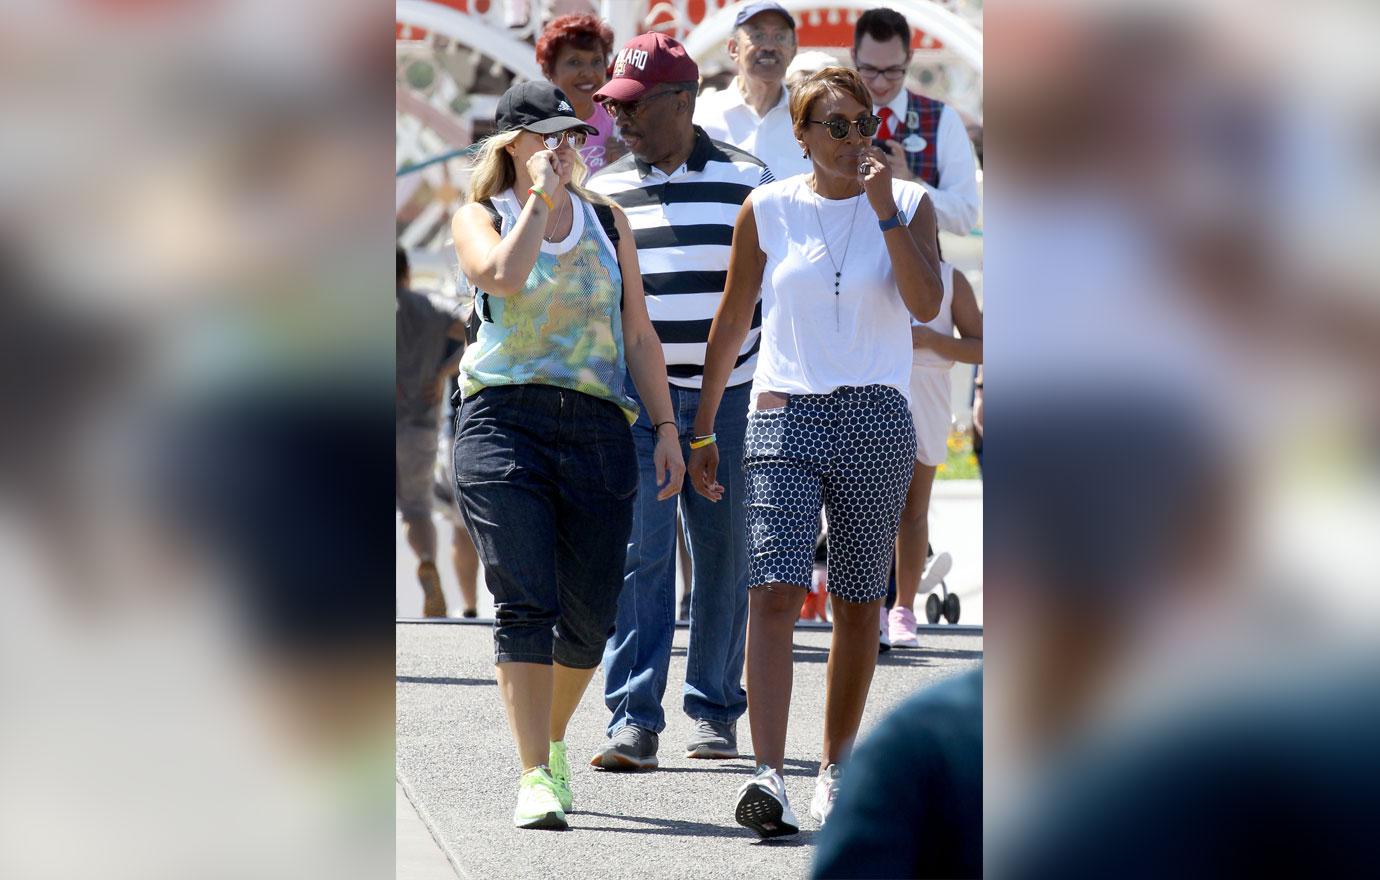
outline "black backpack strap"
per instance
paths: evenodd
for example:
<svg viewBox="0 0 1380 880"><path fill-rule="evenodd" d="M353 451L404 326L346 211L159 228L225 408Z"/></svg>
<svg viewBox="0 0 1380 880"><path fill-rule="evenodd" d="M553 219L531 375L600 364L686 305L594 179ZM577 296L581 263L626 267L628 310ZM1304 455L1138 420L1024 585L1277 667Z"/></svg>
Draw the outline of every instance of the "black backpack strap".
<svg viewBox="0 0 1380 880"><path fill-rule="evenodd" d="M596 202L590 202L606 236L616 251L620 238L612 206ZM624 304L623 299L620 295L620 309Z"/></svg>
<svg viewBox="0 0 1380 880"><path fill-rule="evenodd" d="M501 229L502 219L501 215L494 205L491 199L485 199L478 203L486 210L490 217L495 232L501 234Z"/></svg>
<svg viewBox="0 0 1380 880"><path fill-rule="evenodd" d="M475 301L471 316L466 325L468 341L472 343L476 341L480 321L493 322L490 314L487 294L475 287ZM502 216L493 203L492 199L485 199L479 202L489 215L495 232L501 234Z"/></svg>
<svg viewBox="0 0 1380 880"><path fill-rule="evenodd" d="M612 208L608 205L595 202L591 204L605 234L613 246L617 247L620 238Z"/></svg>
<svg viewBox="0 0 1380 880"><path fill-rule="evenodd" d="M466 344L470 345L477 342L479 327L484 318L480 312L488 313L487 295L476 289L475 294L474 306L471 310L465 324L466 336Z"/></svg>

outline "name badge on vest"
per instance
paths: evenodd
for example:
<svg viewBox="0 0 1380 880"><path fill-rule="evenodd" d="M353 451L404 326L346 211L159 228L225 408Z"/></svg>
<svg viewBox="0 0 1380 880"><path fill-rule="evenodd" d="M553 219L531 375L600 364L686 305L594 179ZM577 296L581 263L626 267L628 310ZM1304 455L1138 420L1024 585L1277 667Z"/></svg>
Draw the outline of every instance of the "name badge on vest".
<svg viewBox="0 0 1380 880"><path fill-rule="evenodd" d="M906 152L915 153L923 151L927 145L927 140L917 134L911 134L902 141L902 146Z"/></svg>

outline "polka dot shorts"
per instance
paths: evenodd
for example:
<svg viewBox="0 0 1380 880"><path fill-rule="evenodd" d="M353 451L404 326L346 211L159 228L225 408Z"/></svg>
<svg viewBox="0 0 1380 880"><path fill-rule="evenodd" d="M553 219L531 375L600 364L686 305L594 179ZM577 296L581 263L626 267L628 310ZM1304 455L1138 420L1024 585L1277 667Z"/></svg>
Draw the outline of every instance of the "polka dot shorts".
<svg viewBox="0 0 1380 880"><path fill-rule="evenodd" d="M806 587L811 581L819 514L822 505L829 523L829 591L836 598L855 603L872 602L885 596L897 532L917 448L911 416L904 396L892 387L844 387L826 395L791 395L785 407L755 411L749 416L744 463L747 485L751 588L778 582Z"/></svg>

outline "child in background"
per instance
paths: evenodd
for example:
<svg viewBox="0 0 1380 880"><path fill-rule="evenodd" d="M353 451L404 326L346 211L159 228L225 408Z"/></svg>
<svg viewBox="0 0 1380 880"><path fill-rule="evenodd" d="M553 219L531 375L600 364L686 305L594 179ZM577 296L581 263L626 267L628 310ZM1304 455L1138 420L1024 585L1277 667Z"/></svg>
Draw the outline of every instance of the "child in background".
<svg viewBox="0 0 1380 880"><path fill-rule="evenodd" d="M897 602L889 612L883 608L882 629L894 647L919 647L913 608L927 553L929 502L937 467L947 459L947 438L952 418L950 395L950 371L955 362L981 364L983 356L982 327L983 317L972 288L963 274L941 258L941 276L945 291L937 317L928 323L912 322L913 351L910 408L917 439L916 459L896 544Z"/></svg>

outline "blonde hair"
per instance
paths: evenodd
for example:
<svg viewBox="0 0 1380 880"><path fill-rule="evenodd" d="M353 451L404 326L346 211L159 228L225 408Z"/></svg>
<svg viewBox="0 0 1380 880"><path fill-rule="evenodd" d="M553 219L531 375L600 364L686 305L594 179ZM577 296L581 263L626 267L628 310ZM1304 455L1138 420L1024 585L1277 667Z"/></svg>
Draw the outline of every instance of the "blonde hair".
<svg viewBox="0 0 1380 880"><path fill-rule="evenodd" d="M469 201L482 202L513 187L516 183L516 170L512 157L505 148L516 140L525 130L519 129L495 134L485 139L481 146L471 174ZM567 189L585 201L607 205L612 203L608 198L584 188L583 182L589 173L581 155L575 151L575 163Z"/></svg>

